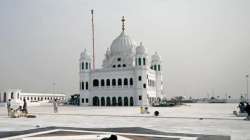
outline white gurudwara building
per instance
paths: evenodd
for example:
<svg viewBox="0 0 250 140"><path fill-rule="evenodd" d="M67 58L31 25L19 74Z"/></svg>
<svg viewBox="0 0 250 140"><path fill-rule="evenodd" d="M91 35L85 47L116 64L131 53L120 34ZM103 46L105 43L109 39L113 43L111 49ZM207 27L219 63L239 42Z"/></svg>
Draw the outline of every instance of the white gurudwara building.
<svg viewBox="0 0 250 140"><path fill-rule="evenodd" d="M110 48L107 48L101 69L92 69L92 58L90 54L85 50L81 53L79 61L80 73L79 71L80 81L80 104L86 106L135 106L150 105L163 97L163 85L162 66L162 62L160 56L156 51L151 57L141 42L139 45L130 38L125 31L124 24L125 20L123 16L122 23L122 30L119 36L113 40Z"/></svg>
<svg viewBox="0 0 250 140"><path fill-rule="evenodd" d="M0 103L5 103L10 99L14 100L18 102L22 102L25 98L27 102L32 103L32 102L37 103L42 102L47 103L45 102L50 102L55 99L62 101L65 101L66 95L64 94L45 93L32 93L22 92L22 90L20 89L6 89L8 90L1 91L0 94Z"/></svg>

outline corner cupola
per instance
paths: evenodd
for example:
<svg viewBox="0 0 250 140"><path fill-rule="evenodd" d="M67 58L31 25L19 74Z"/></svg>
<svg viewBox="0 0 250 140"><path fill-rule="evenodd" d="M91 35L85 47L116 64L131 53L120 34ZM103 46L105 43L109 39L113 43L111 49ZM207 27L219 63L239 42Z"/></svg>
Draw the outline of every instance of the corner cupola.
<svg viewBox="0 0 250 140"><path fill-rule="evenodd" d="M146 52L147 52L145 48L142 44L142 42L140 42L140 45L136 47L136 54L146 54Z"/></svg>

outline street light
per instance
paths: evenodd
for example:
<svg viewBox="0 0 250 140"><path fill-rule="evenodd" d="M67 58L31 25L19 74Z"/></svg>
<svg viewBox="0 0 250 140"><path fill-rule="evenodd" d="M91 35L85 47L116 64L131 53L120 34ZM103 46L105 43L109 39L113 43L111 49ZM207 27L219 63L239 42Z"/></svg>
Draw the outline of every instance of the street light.
<svg viewBox="0 0 250 140"><path fill-rule="evenodd" d="M55 94L55 89L56 83L54 82L51 84L53 85L53 89L52 93Z"/></svg>

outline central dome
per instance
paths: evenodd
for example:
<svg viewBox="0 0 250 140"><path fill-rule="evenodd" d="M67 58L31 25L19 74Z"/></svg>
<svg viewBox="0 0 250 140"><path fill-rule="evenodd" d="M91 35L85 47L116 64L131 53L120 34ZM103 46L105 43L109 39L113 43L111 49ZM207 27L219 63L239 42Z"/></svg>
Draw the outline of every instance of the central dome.
<svg viewBox="0 0 250 140"><path fill-rule="evenodd" d="M134 51L135 46L136 48L136 42L131 39L125 32L126 31L122 31L120 35L112 42L110 50L111 50L111 54L115 54L128 53L133 53Z"/></svg>

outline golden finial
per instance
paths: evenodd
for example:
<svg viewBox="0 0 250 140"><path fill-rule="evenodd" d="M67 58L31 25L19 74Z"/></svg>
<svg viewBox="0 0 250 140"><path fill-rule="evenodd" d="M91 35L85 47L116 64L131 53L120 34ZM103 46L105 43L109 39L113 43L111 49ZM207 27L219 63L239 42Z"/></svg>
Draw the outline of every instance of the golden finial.
<svg viewBox="0 0 250 140"><path fill-rule="evenodd" d="M125 19L123 15L121 22L122 20L122 31L126 30L125 29L125 25L124 22L125 24Z"/></svg>

